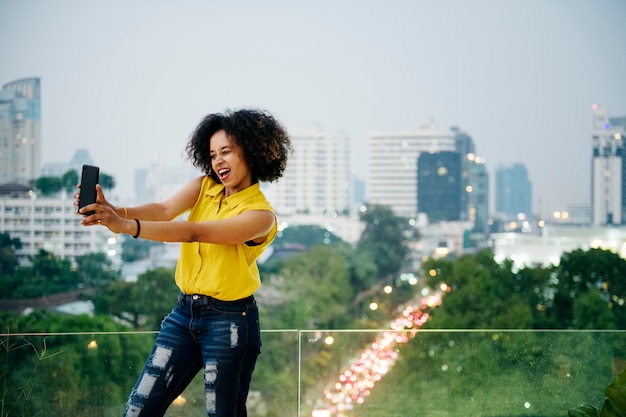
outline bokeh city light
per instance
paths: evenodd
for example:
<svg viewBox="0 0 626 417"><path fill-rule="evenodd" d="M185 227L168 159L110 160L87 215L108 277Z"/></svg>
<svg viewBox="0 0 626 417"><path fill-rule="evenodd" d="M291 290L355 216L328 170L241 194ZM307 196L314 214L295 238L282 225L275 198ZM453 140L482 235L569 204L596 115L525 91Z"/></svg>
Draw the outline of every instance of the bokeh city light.
<svg viewBox="0 0 626 417"><path fill-rule="evenodd" d="M347 417L346 412L353 409L355 405L364 404L374 387L392 367L398 358L398 348L413 338L430 317L425 309L434 307L441 303L441 297L439 293L421 298L417 304L405 307L400 315L389 324L390 331L385 331L361 353L358 359L348 366L336 379L333 385L324 390L324 402L326 406L320 407L313 411L312 417ZM442 287L442 291L448 291L448 287Z"/></svg>

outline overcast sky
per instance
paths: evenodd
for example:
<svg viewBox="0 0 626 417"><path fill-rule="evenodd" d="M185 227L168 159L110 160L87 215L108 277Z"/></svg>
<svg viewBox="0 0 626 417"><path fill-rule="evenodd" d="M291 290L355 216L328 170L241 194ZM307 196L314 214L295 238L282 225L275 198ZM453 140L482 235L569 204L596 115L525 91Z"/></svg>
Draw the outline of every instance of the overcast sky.
<svg viewBox="0 0 626 417"><path fill-rule="evenodd" d="M573 203L590 203L591 105L597 103L616 116L626 116L626 0L380 0L291 1L129 0L0 0L0 85L33 75L42 79L42 112L43 162L68 162L77 148L86 148L103 171L116 177L120 198L132 199L134 169L147 168L155 157L178 161L191 131L205 114L252 105L270 110L292 131L318 126L325 130L346 132L353 142L353 173L367 179L367 133L413 129L433 120L442 130L456 125L473 137L478 154L486 158L492 184L497 166L525 163L532 181L534 211L545 215Z"/></svg>

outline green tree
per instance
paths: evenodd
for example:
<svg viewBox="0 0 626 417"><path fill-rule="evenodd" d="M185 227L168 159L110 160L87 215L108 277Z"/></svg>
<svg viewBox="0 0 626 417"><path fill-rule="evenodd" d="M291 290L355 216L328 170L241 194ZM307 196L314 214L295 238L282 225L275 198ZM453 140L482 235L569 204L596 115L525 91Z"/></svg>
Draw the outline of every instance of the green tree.
<svg viewBox="0 0 626 417"><path fill-rule="evenodd" d="M296 244L301 245L307 248L327 244L332 244L341 242L342 240L327 229L316 225L300 225L298 226L290 226L281 231L273 243L274 247L280 247L287 246L291 244Z"/></svg>
<svg viewBox="0 0 626 417"><path fill-rule="evenodd" d="M45 196L51 195L56 193L63 189L63 184L61 178L57 177L47 176L38 178L35 182L35 187Z"/></svg>
<svg viewBox="0 0 626 417"><path fill-rule="evenodd" d="M378 268L373 258L367 252L356 250L346 244L336 246L340 254L341 253L345 260L349 271L351 289L356 293L369 289L376 282L379 275Z"/></svg>
<svg viewBox="0 0 626 417"><path fill-rule="evenodd" d="M554 321L561 328L586 328L586 320L591 319L596 322L599 316L597 311L590 317L581 316L582 307L575 304L584 303L587 309L595 310L590 303L598 303L598 297L602 300L606 308L610 310L612 318L611 322L597 323L598 328L626 328L626 279L626 261L617 254L608 250L596 249L583 250L578 249L562 255L556 277L554 300L550 313ZM584 298L579 297L586 294Z"/></svg>
<svg viewBox="0 0 626 417"><path fill-rule="evenodd" d="M69 193L73 193L76 191L76 187L79 182L79 176L76 170L69 170L61 177L62 187Z"/></svg>
<svg viewBox="0 0 626 417"><path fill-rule="evenodd" d="M409 225L408 220L395 215L389 206L370 205L360 214L360 218L365 224L365 228L357 244L357 249L368 254L374 261L377 266L380 280L391 281L406 263L406 258L409 252L408 242L418 238L417 230Z"/></svg>
<svg viewBox="0 0 626 417"><path fill-rule="evenodd" d="M99 178L99 183L104 190L111 190L116 187L116 183L114 177L109 175L105 173L100 173Z"/></svg>
<svg viewBox="0 0 626 417"><path fill-rule="evenodd" d="M136 284L131 295L134 300L145 300L145 306L141 314L144 318L143 329L148 330L158 330L164 317L173 308L178 296L179 290L175 283L174 274L174 269L162 267L147 271L139 276Z"/></svg>
<svg viewBox="0 0 626 417"><path fill-rule="evenodd" d="M174 280L174 271L170 268L158 268L147 271L139 276L136 282L129 282L117 281L102 289L94 298L94 307L97 314L107 314L112 315L135 329L150 330L158 330L163 318L175 304L178 293L178 289Z"/></svg>
<svg viewBox="0 0 626 417"><path fill-rule="evenodd" d="M100 287L108 285L110 283L121 279L119 272L113 270L112 263L111 261L105 253L93 253L77 257L76 262L77 265L76 272L78 276L78 280L85 285L91 287Z"/></svg>
<svg viewBox="0 0 626 417"><path fill-rule="evenodd" d="M0 276L14 273L18 265L18 261L16 253L16 249L21 249L22 245L20 238L13 238L7 233L0 233Z"/></svg>
<svg viewBox="0 0 626 417"><path fill-rule="evenodd" d="M122 322L135 329L140 328L140 320L142 309L140 303L132 299L132 292L136 284L132 282L117 281L96 292L92 300L94 306L94 310L97 315L110 315Z"/></svg>
<svg viewBox="0 0 626 417"><path fill-rule="evenodd" d="M531 267L523 268L516 273L514 278L515 290L530 308L533 313L533 323L531 327L537 329L553 329L559 327L557 323L553 318L550 309L553 304L554 298L556 279L556 267L552 266L546 267L537 266Z"/></svg>
<svg viewBox="0 0 626 417"><path fill-rule="evenodd" d="M607 300L603 298L602 293L595 288L578 295L574 301L572 309L573 324L579 329L583 329L594 330L598 329L609 330L618 330L617 326L611 310L607 305Z"/></svg>
<svg viewBox="0 0 626 417"><path fill-rule="evenodd" d="M19 273L22 277L28 277L21 280L21 285L13 291L14 298L36 298L44 295L58 293L76 289L78 288L79 281L76 273L73 269L69 259L62 259L50 252L40 249L36 254L29 257L31 266L20 268Z"/></svg>
<svg viewBox="0 0 626 417"><path fill-rule="evenodd" d="M444 283L451 288L450 292L445 294L443 302L432 314L437 319L429 322L429 326L440 328L512 328L519 329L530 328L532 324L532 310L520 293L520 288L517 284L515 275L512 271L512 262L506 262L502 264L495 262L491 252L487 250L475 255L465 255L453 261L442 260L426 262L423 267L429 279L430 286L434 287Z"/></svg>
<svg viewBox="0 0 626 417"><path fill-rule="evenodd" d="M558 267L551 266L547 267L538 266L515 269L510 259L499 264L495 262L490 251L484 251L476 255L466 255L454 261L430 260L422 264L429 287L436 288L441 282L449 285L451 290L435 313L438 325L465 328L490 328L587 329L605 330L625 328L626 324L625 290L626 260L612 252L598 249L582 250L578 249L563 255Z"/></svg>
<svg viewBox="0 0 626 417"><path fill-rule="evenodd" d="M64 189L69 193L75 192L77 184L80 182L79 173L75 170L69 170L60 177L50 176L43 176L35 180L34 183L35 188L40 191L42 195L47 196L52 195ZM104 173L100 173L99 178L99 182L103 189L111 191L116 185L115 177Z"/></svg>
<svg viewBox="0 0 626 417"><path fill-rule="evenodd" d="M295 255L283 262L279 274L263 285L271 288L278 293L273 301L278 304L264 313L271 328L299 328L303 329L318 328L339 328L346 323L350 316L345 314L353 296L353 292L350 286L348 265L345 259L334 247L326 246L317 246L304 253Z"/></svg>

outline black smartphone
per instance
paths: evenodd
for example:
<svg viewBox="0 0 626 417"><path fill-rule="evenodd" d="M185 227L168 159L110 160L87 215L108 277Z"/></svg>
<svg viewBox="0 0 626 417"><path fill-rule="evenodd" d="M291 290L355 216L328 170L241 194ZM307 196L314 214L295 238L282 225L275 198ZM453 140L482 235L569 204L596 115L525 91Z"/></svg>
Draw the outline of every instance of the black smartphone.
<svg viewBox="0 0 626 417"><path fill-rule="evenodd" d="M80 184L79 199L79 209L85 206L96 202L96 185L99 181L99 167L90 165L83 165ZM90 215L94 213L94 211L89 211L91 212L81 213L85 215Z"/></svg>

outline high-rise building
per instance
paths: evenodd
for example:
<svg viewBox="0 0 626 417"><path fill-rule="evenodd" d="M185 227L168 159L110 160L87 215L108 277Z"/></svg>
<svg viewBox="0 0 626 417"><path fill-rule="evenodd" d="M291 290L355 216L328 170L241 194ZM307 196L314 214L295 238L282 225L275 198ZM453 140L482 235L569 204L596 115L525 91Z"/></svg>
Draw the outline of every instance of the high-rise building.
<svg viewBox="0 0 626 417"><path fill-rule="evenodd" d="M519 214L523 214L528 217L532 216L532 184L529 179L527 169L525 165L520 163L516 163L508 167L501 166L496 169L496 212L508 218L516 218Z"/></svg>
<svg viewBox="0 0 626 417"><path fill-rule="evenodd" d="M418 159L421 152L432 153L448 151L452 152L456 151L456 135L454 131L442 131L432 124L416 129L398 132L382 133L370 133L369 138L369 176L367 186L367 202L371 204L385 205L390 207L397 215L410 218L416 218L418 211Z"/></svg>
<svg viewBox="0 0 626 417"><path fill-rule="evenodd" d="M347 215L353 206L351 173L349 151L349 138L346 134L338 132L328 132L317 128L306 131L289 132L293 148L293 154L290 158L283 176L276 182L263 185L263 191L267 196L278 214L286 215L297 214L326 215Z"/></svg>
<svg viewBox="0 0 626 417"><path fill-rule="evenodd" d="M458 152L421 153L418 162L418 202L419 212L426 214L429 221L468 221L474 226L470 232L470 239L483 242L488 234L489 209L488 211L489 193L488 176L484 159L479 157L472 153L465 154Z"/></svg>
<svg viewBox="0 0 626 417"><path fill-rule="evenodd" d="M463 155L476 154L475 147L473 140L470 135L463 131L459 127L454 126L449 129L455 134L455 143L456 151Z"/></svg>
<svg viewBox="0 0 626 417"><path fill-rule="evenodd" d="M424 213L428 216L429 221L460 221L462 214L462 157L460 153L456 152L445 151L443 152L429 153L425 152L421 153L418 159L418 202L419 212Z"/></svg>
<svg viewBox="0 0 626 417"><path fill-rule="evenodd" d="M353 186L353 203L357 209L362 206L365 201L365 182L362 178L355 177L352 182Z"/></svg>
<svg viewBox="0 0 626 417"><path fill-rule="evenodd" d="M621 225L626 224L626 163L624 142L626 134L626 117L610 117L607 108L602 108L594 104L592 108L593 115L592 124L592 215L592 225Z"/></svg>
<svg viewBox="0 0 626 417"><path fill-rule="evenodd" d="M467 202L467 219L474 223L474 232L484 236L488 235L489 207L489 179L485 163L485 159L477 156L473 153L465 155L463 166L463 172L464 180L463 185Z"/></svg>
<svg viewBox="0 0 626 417"><path fill-rule="evenodd" d="M15 81L4 85L0 91L0 184L8 184L12 183L25 185L40 176L42 147L41 138L41 92L39 78L28 78Z"/></svg>

